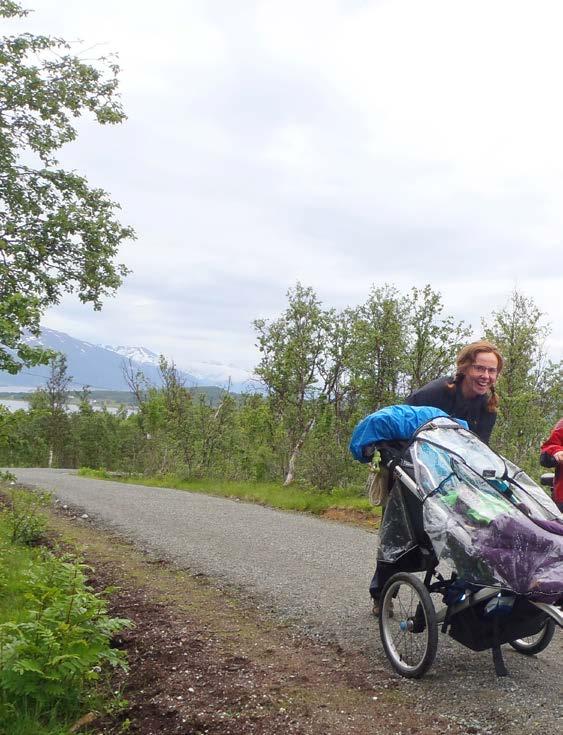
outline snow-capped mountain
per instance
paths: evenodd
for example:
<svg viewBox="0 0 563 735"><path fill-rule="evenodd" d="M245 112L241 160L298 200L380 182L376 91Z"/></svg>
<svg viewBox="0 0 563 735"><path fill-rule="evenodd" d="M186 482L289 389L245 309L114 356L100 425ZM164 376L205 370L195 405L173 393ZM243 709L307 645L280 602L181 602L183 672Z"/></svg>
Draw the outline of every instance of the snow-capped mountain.
<svg viewBox="0 0 563 735"><path fill-rule="evenodd" d="M102 348L116 353L135 362L150 364L158 367L159 361L159 355L144 347L98 345Z"/></svg>
<svg viewBox="0 0 563 735"><path fill-rule="evenodd" d="M248 371L232 365L215 362L199 361L191 361L185 365L176 363L176 367L183 373L192 377L196 385L215 385L226 388L230 380L232 390L239 390L248 388L248 383L252 382L254 376ZM160 356L145 347L103 345L104 349L112 351L141 365L150 365L158 367Z"/></svg>
<svg viewBox="0 0 563 735"><path fill-rule="evenodd" d="M234 365L225 365L219 362L192 361L186 364L177 364L176 367L184 373L190 375L196 380L198 385L215 385L226 386L230 380L232 386L243 386L253 379L252 373ZM159 356L145 347L139 347L102 345L104 349L114 352L142 365L154 365L158 367Z"/></svg>
<svg viewBox="0 0 563 735"><path fill-rule="evenodd" d="M67 356L68 372L73 378L72 389L78 389L87 384L91 389L129 390L124 374L124 366L130 359L133 370L141 370L151 384L157 385L161 383L158 367L159 357L156 353L144 347L97 345L75 338L62 332L43 327L39 339L28 335L26 342L32 346L42 346L62 352ZM230 377L232 391L236 392L249 389L252 376L248 372L231 366L212 363L198 362L189 367L176 365L186 386L213 386L226 387ZM21 386L32 387L43 385L49 374L49 368L45 366L37 366L13 375L0 371L0 386Z"/></svg>

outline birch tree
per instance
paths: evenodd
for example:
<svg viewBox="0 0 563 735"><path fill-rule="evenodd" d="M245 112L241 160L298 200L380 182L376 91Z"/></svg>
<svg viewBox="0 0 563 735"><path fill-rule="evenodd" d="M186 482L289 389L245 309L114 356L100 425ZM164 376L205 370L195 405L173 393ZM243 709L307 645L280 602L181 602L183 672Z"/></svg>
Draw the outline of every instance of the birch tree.
<svg viewBox="0 0 563 735"><path fill-rule="evenodd" d="M466 326L462 321L458 322L451 316L442 316L443 306L440 294L432 289L429 284L422 289L412 288L406 303L408 318L407 325L408 331L405 363L407 390L408 394L430 381L450 373L455 365L455 358L460 349L468 340L471 334L471 328Z"/></svg>
<svg viewBox="0 0 563 735"><path fill-rule="evenodd" d="M256 372L266 387L272 412L283 425L287 442L287 464L285 470L285 486L294 480L296 463L304 443L317 418L320 404L334 402L337 396L341 396L342 370L338 357L342 334L337 334L336 325L338 317L335 311L325 311L313 289L298 284L287 292L288 306L280 318L270 321L259 319L254 321L259 350L262 356ZM327 348L332 339L333 351L329 352Z"/></svg>
<svg viewBox="0 0 563 735"><path fill-rule="evenodd" d="M361 409L366 413L373 412L384 406L397 402L400 391L407 345L407 310L405 300L393 286L387 285L378 288L373 287L366 302L355 309L351 327L353 346L350 352L351 381Z"/></svg>
<svg viewBox="0 0 563 735"><path fill-rule="evenodd" d="M562 362L556 363L548 360L544 348L545 340L551 330L543 314L532 299L514 290L506 306L493 314L489 322L483 321L484 335L498 346L505 360L505 365L496 386L500 397L499 418L493 434L493 443L501 451L532 472L537 468L539 448L542 439L563 411L562 378Z"/></svg>

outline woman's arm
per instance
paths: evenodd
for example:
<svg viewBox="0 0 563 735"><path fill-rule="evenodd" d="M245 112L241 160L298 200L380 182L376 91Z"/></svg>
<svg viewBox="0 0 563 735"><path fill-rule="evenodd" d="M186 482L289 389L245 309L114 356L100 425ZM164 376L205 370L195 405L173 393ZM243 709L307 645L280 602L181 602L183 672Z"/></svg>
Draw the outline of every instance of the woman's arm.
<svg viewBox="0 0 563 735"><path fill-rule="evenodd" d="M545 453L553 457L558 462L563 462L563 422L560 421L552 432L550 436L541 446L540 450L542 454Z"/></svg>

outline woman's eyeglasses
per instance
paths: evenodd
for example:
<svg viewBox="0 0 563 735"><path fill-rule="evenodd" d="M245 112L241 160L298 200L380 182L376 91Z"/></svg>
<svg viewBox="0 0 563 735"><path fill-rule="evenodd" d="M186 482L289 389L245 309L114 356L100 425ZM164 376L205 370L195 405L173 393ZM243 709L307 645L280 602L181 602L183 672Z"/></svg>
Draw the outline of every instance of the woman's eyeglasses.
<svg viewBox="0 0 563 735"><path fill-rule="evenodd" d="M493 367L488 367L483 365L477 364L472 364L473 370L479 375L484 375L488 374L492 377L496 376L498 372L498 369Z"/></svg>

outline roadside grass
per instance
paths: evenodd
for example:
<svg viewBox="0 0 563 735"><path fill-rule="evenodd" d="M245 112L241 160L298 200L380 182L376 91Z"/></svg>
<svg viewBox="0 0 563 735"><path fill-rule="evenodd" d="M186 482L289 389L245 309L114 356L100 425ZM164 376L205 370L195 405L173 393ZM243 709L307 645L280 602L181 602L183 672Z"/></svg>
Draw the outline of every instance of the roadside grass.
<svg viewBox="0 0 563 735"><path fill-rule="evenodd" d="M25 574L37 552L29 548L15 546L8 542L10 530L5 520L0 515L0 562L2 567L0 581L0 625L8 621L19 623L25 617L25 597L27 586L25 579Z"/></svg>
<svg viewBox="0 0 563 735"><path fill-rule="evenodd" d="M93 710L103 711L115 704L115 697L109 688L107 674L114 666L127 667L123 654L111 648L111 639L115 633L130 626L129 621L108 617L106 595L94 594L87 582L88 568L73 556L56 554L33 540L33 545L13 541L15 505L6 502L0 513L0 733L8 735L68 735L72 726L81 716ZM13 496L15 490L0 485L0 495L4 498ZM18 490L19 496L26 491Z"/></svg>
<svg viewBox="0 0 563 735"><path fill-rule="evenodd" d="M297 484L285 487L278 483L265 483L204 479L186 481L175 475L169 474L160 476L126 475L82 467L77 474L87 477L155 487L170 488L242 500L260 504L279 509L306 512L317 515L321 515L332 510L359 512L374 520L380 518L380 509L373 506L358 488L334 488L330 491L320 491Z"/></svg>

